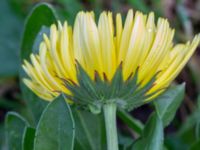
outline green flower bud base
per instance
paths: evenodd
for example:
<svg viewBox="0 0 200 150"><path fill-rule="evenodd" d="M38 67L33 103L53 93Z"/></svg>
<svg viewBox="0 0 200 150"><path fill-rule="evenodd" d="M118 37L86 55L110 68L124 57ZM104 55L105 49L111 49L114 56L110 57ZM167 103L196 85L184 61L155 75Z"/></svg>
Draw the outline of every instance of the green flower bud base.
<svg viewBox="0 0 200 150"><path fill-rule="evenodd" d="M99 73L95 71L94 72L94 79L91 79L91 78L84 70L78 62L77 63L77 79L78 83L73 82L73 81L65 79L62 79L67 89L70 90L71 94L65 96L70 100L74 101L74 105L82 106L88 109L93 113L100 113L103 107L109 103L114 103L119 107L123 109L131 110L136 107L143 105L147 101L144 101L158 92L147 94L149 90L153 85L156 79L157 75L156 73L153 78L147 83L145 85L141 85L141 83L138 83L138 72L139 68L134 72L131 74L129 78L125 81L123 80L123 76L122 69L123 71L122 64L121 64L116 71L112 79L110 80L109 81L104 73L104 79L101 78Z"/></svg>

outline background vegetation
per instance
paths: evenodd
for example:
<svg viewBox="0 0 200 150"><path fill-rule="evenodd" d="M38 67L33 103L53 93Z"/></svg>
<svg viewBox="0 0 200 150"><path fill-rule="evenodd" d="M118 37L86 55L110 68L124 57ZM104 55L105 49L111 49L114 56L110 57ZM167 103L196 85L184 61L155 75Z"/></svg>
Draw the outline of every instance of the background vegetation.
<svg viewBox="0 0 200 150"><path fill-rule="evenodd" d="M0 20L1 24L0 37L0 149L5 150L5 128L4 130L5 115L7 112L12 110L18 112L33 122L31 111L26 101L22 96L19 83L20 58L19 58L25 19L33 6L42 1L36 0L1 0L0 7ZM156 17L167 17L169 20L172 27L176 29L175 42L184 42L192 38L193 35L200 32L200 0L48 0L44 1L53 5L58 13L58 18L62 21L66 19L72 24L76 14L80 10L93 10L98 14L103 10L110 10L114 12L121 12L125 15L128 9L139 10L146 13L152 11L156 12ZM198 49L189 63L177 78L175 82L179 83L186 82L186 92L184 100L179 109L173 122L165 130L165 143L169 150L179 150L177 149L185 150L192 146L193 141L198 141L200 134L200 64L199 55L200 49ZM146 122L147 118L152 110L152 105L145 105L131 112L131 114L142 122ZM123 134L121 134L123 140L120 142L129 142L130 136L133 138L137 137L137 133L133 132L129 127L123 123L121 119L118 119L118 124ZM127 138L127 134L129 134L129 138Z"/></svg>

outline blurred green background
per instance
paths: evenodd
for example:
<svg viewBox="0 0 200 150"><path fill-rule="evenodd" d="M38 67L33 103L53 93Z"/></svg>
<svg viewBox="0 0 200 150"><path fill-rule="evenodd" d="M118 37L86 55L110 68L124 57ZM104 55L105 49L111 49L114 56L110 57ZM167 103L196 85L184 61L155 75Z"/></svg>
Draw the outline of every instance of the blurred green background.
<svg viewBox="0 0 200 150"><path fill-rule="evenodd" d="M28 117L30 115L24 99L22 98L19 86L19 82L18 73L20 65L20 61L19 56L21 40L25 19L33 6L40 2L47 2L53 5L58 13L58 18L62 21L66 19L73 25L73 21L77 12L81 10L93 10L97 15L104 10L110 10L114 13L121 12L124 17L128 9L139 10L145 13L152 11L154 11L157 17L164 17L168 18L171 25L176 31L174 42L184 42L191 39L195 34L200 32L200 0L46 0L42 1L36 0L1 0L0 7L0 87L0 149L5 150L4 143L5 143L4 128L4 121L6 112L13 110L18 112ZM165 144L168 145L168 149L173 150L181 149L182 150L186 149L192 142L200 137L200 96L199 98L200 90L200 49L198 49L188 64L178 77L175 82L179 83L186 82L186 93L184 101L178 111L176 117L170 126L165 129L166 137ZM134 116L144 122L145 122L152 107L146 104L130 113ZM120 128L128 130L119 120L119 124Z"/></svg>

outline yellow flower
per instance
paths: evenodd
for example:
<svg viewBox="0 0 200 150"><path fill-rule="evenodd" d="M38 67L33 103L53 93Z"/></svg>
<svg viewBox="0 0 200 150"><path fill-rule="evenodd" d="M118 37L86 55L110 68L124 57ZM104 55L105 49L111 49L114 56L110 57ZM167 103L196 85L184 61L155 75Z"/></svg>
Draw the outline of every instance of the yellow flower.
<svg viewBox="0 0 200 150"><path fill-rule="evenodd" d="M95 72L99 74L100 78L106 82L111 81L119 65L122 64L123 81L125 81L138 70L138 74L137 83L140 83L140 87L145 85L158 73L152 87L148 90L148 94L151 94L160 89L164 89L169 86L185 65L194 52L200 41L200 37L198 34L190 43L174 45L173 40L174 34L174 30L170 28L167 20L160 17L155 25L155 20L154 13L152 13L145 15L140 12L136 12L134 16L132 9L128 12L124 25L120 14L117 14L114 20L111 12L102 12L97 23L96 24L94 14L89 12L79 12L76 18L73 30L66 21L63 25L59 22L57 27L54 23L50 29L50 36L44 34L44 40L41 42L38 54L31 54L30 58L31 62L24 60L23 68L28 76L28 78L23 79L24 83L34 92L43 99L48 100L52 100L62 92L70 95L70 90L64 85L63 80L67 80L77 85L79 84L77 77L76 61L79 63L92 80L95 80Z"/></svg>

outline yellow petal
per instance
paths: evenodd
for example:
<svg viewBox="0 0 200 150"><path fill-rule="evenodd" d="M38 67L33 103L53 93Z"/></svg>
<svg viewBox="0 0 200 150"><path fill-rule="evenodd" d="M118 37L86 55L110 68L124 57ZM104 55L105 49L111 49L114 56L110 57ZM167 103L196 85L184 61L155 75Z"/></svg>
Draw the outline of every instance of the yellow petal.
<svg viewBox="0 0 200 150"><path fill-rule="evenodd" d="M107 76L109 80L111 79L115 71L116 67L116 53L114 45L114 38L113 27L112 14L110 13L103 12L100 16L98 24L98 28L100 40L101 48L102 57L103 69L104 72Z"/></svg>

